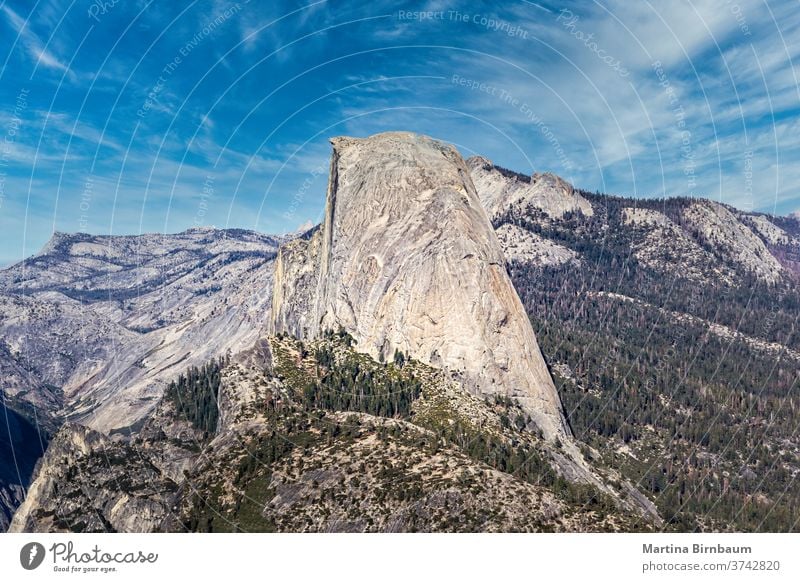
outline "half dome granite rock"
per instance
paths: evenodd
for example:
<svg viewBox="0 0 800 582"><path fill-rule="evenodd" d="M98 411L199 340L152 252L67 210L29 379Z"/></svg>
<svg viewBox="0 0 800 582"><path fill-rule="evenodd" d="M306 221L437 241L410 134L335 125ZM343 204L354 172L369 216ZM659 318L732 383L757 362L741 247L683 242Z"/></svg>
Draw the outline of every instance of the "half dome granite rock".
<svg viewBox="0 0 800 582"><path fill-rule="evenodd" d="M396 349L433 366L445 368L474 393L508 395L519 403L549 440L569 434L558 396L528 318L507 273L504 254L471 180L469 169L455 148L424 136L403 132L391 132L360 139L345 137L334 138L325 218L321 227L307 240L297 240L281 248L276 265L272 321L274 332L289 332L307 338L319 337L325 330L344 329L355 337L359 349L377 357L391 358Z"/></svg>

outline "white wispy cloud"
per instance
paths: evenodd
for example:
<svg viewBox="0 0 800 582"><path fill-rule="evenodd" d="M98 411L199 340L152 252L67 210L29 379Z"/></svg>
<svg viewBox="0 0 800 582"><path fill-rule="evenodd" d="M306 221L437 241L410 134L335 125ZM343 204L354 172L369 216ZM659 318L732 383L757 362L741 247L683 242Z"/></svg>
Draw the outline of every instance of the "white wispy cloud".
<svg viewBox="0 0 800 582"><path fill-rule="evenodd" d="M794 166L800 164L800 152L786 116L794 118L800 98L794 61L800 54L800 13L781 4L770 12L757 0L678 0L634 3L612 0L604 2L566 4L578 22L571 28L564 27L557 10L551 14L519 4L495 15L528 30L527 38L507 38L475 25L443 21L392 29L396 44L425 40L435 31L445 48L406 52L409 72L423 70L449 79L455 74L505 91L510 100L449 82L430 81L413 84L411 93L374 87L348 93L339 110L349 130L357 134L396 128L433 128L466 150L475 150L508 165L518 164L556 171L584 187L640 196L697 195L768 209L776 203L788 204L797 197ZM547 127L574 164L574 170L565 169L552 143L522 105ZM623 76L599 58L597 50L621 60L629 74ZM745 156L751 156L754 192L748 193L744 177ZM652 67L659 60L669 82L669 93ZM685 174L694 170L697 183L693 184Z"/></svg>
<svg viewBox="0 0 800 582"><path fill-rule="evenodd" d="M29 20L24 19L8 6L4 4L1 9L9 24L17 34L18 40L29 55L37 64L49 68L63 71L67 71L67 66L57 57L48 50L45 43L32 31Z"/></svg>

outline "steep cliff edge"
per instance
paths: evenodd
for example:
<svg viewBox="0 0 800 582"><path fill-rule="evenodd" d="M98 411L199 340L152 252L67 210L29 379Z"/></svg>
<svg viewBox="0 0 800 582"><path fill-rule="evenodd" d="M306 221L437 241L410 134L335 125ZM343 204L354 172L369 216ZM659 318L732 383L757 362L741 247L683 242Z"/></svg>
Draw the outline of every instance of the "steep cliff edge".
<svg viewBox="0 0 800 582"><path fill-rule="evenodd" d="M275 332L289 332L304 337L318 337L327 329L344 329L356 338L359 349L377 357L390 358L396 350L448 371L474 393L508 395L522 406L548 439L568 434L559 398L540 351L529 320L507 274L504 255L460 154L453 147L416 134L392 132L361 139L343 137L332 139L333 151L324 224L308 241L297 241L280 249L276 267L272 320Z"/></svg>

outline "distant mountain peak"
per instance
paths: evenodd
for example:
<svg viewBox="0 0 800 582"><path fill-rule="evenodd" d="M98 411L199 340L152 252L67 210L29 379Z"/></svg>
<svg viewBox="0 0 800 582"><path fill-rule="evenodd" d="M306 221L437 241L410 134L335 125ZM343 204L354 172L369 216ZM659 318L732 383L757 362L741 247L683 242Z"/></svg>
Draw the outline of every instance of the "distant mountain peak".
<svg viewBox="0 0 800 582"><path fill-rule="evenodd" d="M465 161L467 165L471 170L477 167L494 167L493 162L489 159L483 156L476 155L468 158Z"/></svg>
<svg viewBox="0 0 800 582"><path fill-rule="evenodd" d="M218 229L217 227L208 225L199 226L191 227L182 232L181 234L194 234L192 233L204 234L224 231L226 229Z"/></svg>
<svg viewBox="0 0 800 582"><path fill-rule="evenodd" d="M55 230L52 234L50 238L40 250L37 254L40 255L48 254L61 251L66 244L88 239L92 236L83 232L71 233Z"/></svg>
<svg viewBox="0 0 800 582"><path fill-rule="evenodd" d="M561 218L569 212L579 211L588 217L594 213L591 203L577 192L569 182L550 172L538 173L529 176L494 165L489 159L479 156L473 156L466 161L481 201L492 219L516 207L523 211L529 208L537 209L552 218Z"/></svg>

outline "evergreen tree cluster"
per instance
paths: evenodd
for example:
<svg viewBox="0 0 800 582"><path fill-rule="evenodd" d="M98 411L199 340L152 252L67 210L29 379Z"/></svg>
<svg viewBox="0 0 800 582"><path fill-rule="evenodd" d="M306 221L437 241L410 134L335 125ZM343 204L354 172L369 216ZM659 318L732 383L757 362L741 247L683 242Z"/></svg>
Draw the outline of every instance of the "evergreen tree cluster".
<svg viewBox="0 0 800 582"><path fill-rule="evenodd" d="M410 416L412 403L421 395L422 383L412 375L398 371L397 367L391 367L369 362L362 356L350 353L338 362L332 345L324 344L316 350L314 357L319 371L319 380L310 383L304 388L302 397L308 407L329 410L362 412L378 416L394 418L404 418ZM396 355L395 360L400 362L400 357Z"/></svg>
<svg viewBox="0 0 800 582"><path fill-rule="evenodd" d="M185 374L181 374L177 381L170 383L165 394L165 399L172 402L178 415L189 422L197 429L203 431L207 436L216 432L219 414L218 399L221 380L221 371L224 361L221 359L212 361L200 367L189 368Z"/></svg>

